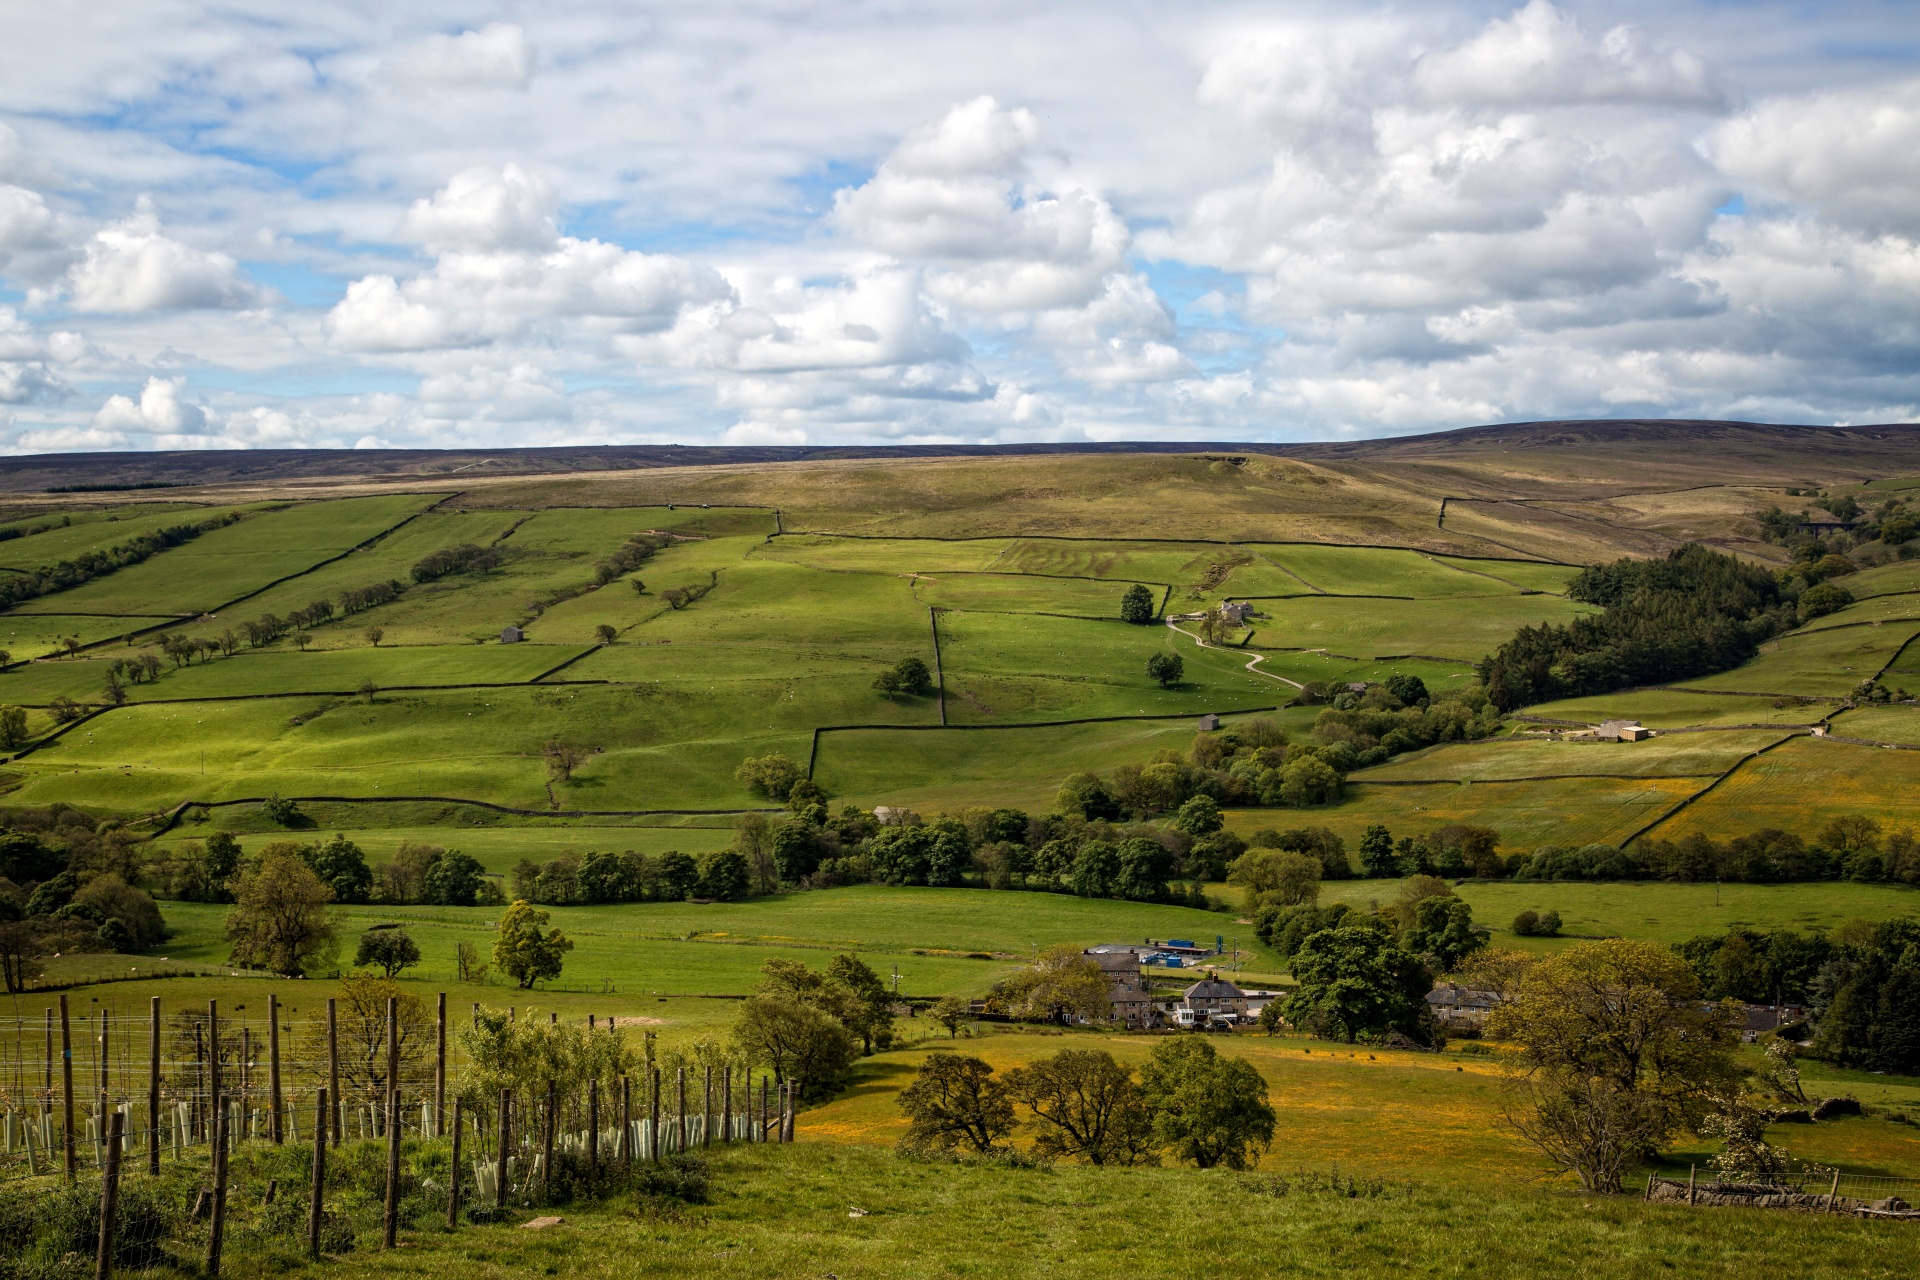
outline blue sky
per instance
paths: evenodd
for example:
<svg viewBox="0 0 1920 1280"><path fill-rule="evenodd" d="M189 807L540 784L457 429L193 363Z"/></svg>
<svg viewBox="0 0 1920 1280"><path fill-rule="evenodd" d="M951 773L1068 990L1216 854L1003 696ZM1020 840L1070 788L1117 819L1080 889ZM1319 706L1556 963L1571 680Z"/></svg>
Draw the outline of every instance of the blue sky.
<svg viewBox="0 0 1920 1280"><path fill-rule="evenodd" d="M308 4L147 2L12 7L0 65L0 450L683 442L796 443L1362 437L1545 417L1664 416L1859 424L1920 418L1920 69L1910 6L1890 3L1434 3L1429 5L937 2L903 8L758 2Z"/></svg>

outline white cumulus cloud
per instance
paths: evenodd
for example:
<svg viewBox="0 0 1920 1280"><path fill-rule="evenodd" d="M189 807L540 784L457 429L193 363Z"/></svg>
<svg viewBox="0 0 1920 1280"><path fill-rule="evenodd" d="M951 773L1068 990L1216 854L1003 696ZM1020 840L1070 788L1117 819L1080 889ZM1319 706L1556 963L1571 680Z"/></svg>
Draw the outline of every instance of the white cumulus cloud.
<svg viewBox="0 0 1920 1280"><path fill-rule="evenodd" d="M201 435L208 424L206 410L183 398L184 379L149 377L137 401L119 393L111 396L94 415L93 426L104 431L122 433L131 432L173 435Z"/></svg>
<svg viewBox="0 0 1920 1280"><path fill-rule="evenodd" d="M203 251L165 235L151 202L142 196L132 217L98 230L85 244L82 258L71 267L64 285L74 309L85 312L119 312L252 307L263 302L263 293L243 275L234 259L223 253Z"/></svg>
<svg viewBox="0 0 1920 1280"><path fill-rule="evenodd" d="M526 90L535 68L536 48L522 27L511 23L493 23L476 30L431 35L382 64L385 77L397 85L417 91L440 88Z"/></svg>

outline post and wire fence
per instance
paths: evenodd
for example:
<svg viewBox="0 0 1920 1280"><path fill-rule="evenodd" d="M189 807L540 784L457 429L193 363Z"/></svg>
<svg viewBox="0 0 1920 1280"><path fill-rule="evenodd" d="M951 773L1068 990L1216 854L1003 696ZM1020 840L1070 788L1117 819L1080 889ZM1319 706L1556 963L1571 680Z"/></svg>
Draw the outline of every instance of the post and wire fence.
<svg viewBox="0 0 1920 1280"><path fill-rule="evenodd" d="M445 993L425 1015L403 1016L402 1001L389 997L383 1007L302 994L303 1009L278 998L223 1009L218 1000L166 1008L158 995L140 1012L124 1012L112 1003L77 1012L64 994L42 1010L0 1018L0 1185L36 1179L99 1182L101 1275L112 1267L116 1203L139 1173L205 1175L189 1221L206 1224L206 1270L218 1274L234 1156L311 1143L311 1190L290 1179L289 1195L307 1192L306 1245L317 1257L327 1237L330 1152L345 1143L380 1142L385 1146L381 1244L394 1247L407 1194L417 1197L423 1180L402 1170L402 1143L427 1139L451 1144L428 1187L445 1200L446 1225L553 1201L557 1186L612 1186L639 1166L722 1144L793 1142L798 1085L762 1069L732 1064L663 1067L649 1057L613 1078L538 1082L478 1095L466 1077L457 1037L450 1037ZM277 1178L248 1192L270 1206L282 1191ZM588 1017L590 1032L621 1036L616 1019Z"/></svg>

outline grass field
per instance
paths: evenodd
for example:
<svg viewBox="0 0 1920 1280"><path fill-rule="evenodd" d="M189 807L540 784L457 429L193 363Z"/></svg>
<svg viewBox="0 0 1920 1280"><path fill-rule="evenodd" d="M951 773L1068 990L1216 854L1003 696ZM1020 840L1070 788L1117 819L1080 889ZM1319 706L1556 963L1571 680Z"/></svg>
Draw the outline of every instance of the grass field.
<svg viewBox="0 0 1920 1280"><path fill-rule="evenodd" d="M1545 595L1523 596L1512 591L1500 596L1480 596L1454 600L1342 600L1323 596L1259 601L1259 612L1271 617L1260 621L1259 643L1264 646L1321 649L1354 659L1416 653L1468 662L1478 661L1522 626L1562 622L1593 610L1588 606Z"/></svg>
<svg viewBox="0 0 1920 1280"><path fill-rule="evenodd" d="M1446 744L1402 755L1381 766L1353 773L1354 782L1427 781L1479 782L1554 777L1605 775L1621 777L1712 777L1725 772L1745 756L1781 740L1782 734L1766 731L1663 735L1640 743L1517 740L1480 744Z"/></svg>
<svg viewBox="0 0 1920 1280"><path fill-rule="evenodd" d="M1594 726L1607 719L1633 719L1655 729L1746 725L1751 724L1810 725L1819 722L1837 706L1838 698L1823 699L1692 693L1667 689L1644 689L1534 705L1525 709L1528 715L1546 719L1571 720Z"/></svg>
<svg viewBox="0 0 1920 1280"><path fill-rule="evenodd" d="M61 641L70 637L84 646L168 622L167 616L104 617L85 615L38 615L10 613L0 619L0 643L15 661L34 659L65 651Z"/></svg>
<svg viewBox="0 0 1920 1280"><path fill-rule="evenodd" d="M1920 630L1920 623L1888 624L1881 626L1842 627L1836 625L1793 633L1769 643L1753 661L1731 671L1682 682L1684 688L1811 696L1840 696L1852 692L1861 682L1877 676Z"/></svg>
<svg viewBox="0 0 1920 1280"><path fill-rule="evenodd" d="M1228 811L1229 827L1243 837L1258 829L1324 826L1338 833L1352 850L1369 824L1386 824L1396 836L1424 834L1455 822L1488 825L1501 833L1504 849L1529 849L1543 844L1580 845L1592 842L1619 843L1713 781L1710 777L1646 779L1603 777L1558 779L1540 782L1439 783L1374 787L1350 782L1345 799L1337 805L1298 810L1249 809Z"/></svg>
<svg viewBox="0 0 1920 1280"><path fill-rule="evenodd" d="M1452 599L1520 594L1523 587L1492 575L1497 571L1464 561L1452 561L1404 550L1292 544L1257 546L1250 549L1320 591L1336 595L1400 596L1418 599Z"/></svg>
<svg viewBox="0 0 1920 1280"><path fill-rule="evenodd" d="M1800 737L1740 767L1710 793L1649 832L1654 838L1675 838L1699 830L1719 840L1769 826L1811 837L1834 816L1862 814L1895 828L1906 823L1915 787L1920 784L1920 753L1865 747Z"/></svg>
<svg viewBox="0 0 1920 1280"><path fill-rule="evenodd" d="M234 525L215 529L147 560L51 596L28 602L17 613L87 612L130 615L175 614L215 608L290 575L302 573L411 517L437 502L437 495L398 494L310 503L256 513Z"/></svg>

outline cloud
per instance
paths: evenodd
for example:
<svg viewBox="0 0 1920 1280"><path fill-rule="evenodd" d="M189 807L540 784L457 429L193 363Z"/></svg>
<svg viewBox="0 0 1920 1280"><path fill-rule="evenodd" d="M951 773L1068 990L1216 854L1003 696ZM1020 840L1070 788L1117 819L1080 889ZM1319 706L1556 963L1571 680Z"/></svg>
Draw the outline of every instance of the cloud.
<svg viewBox="0 0 1920 1280"><path fill-rule="evenodd" d="M170 435L201 435L209 420L204 409L181 398L185 379L149 377L138 401L124 395L112 395L94 416L93 427L110 432L164 433Z"/></svg>
<svg viewBox="0 0 1920 1280"><path fill-rule="evenodd" d="M231 256L200 250L164 235L150 200L142 196L132 216L98 231L85 243L83 256L69 271L64 286L74 308L83 312L131 312L254 307L264 301L263 291L246 279Z"/></svg>
<svg viewBox="0 0 1920 1280"><path fill-rule="evenodd" d="M1639 103L1688 108L1718 108L1726 102L1724 92L1712 81L1702 60L1686 51L1659 49L1638 28L1614 26L1595 43L1574 18L1545 0L1532 0L1509 17L1493 21L1477 36L1462 45L1421 58L1414 72L1415 83L1431 102L1497 104Z"/></svg>
<svg viewBox="0 0 1920 1280"><path fill-rule="evenodd" d="M1034 180L1029 166L1040 134L1037 121L1027 109L1003 109L993 98L984 96L956 106L934 124L913 131L884 161L868 184L836 193L833 219L843 233L905 261L937 267L928 275L928 291L949 304L981 312L1075 305L1094 296L1104 276L1121 265L1130 239L1125 225L1102 196L1075 184L1053 191Z"/></svg>
<svg viewBox="0 0 1920 1280"><path fill-rule="evenodd" d="M1752 186L1757 196L1803 205L1845 225L1876 233L1920 234L1920 79L1838 93L1798 94L1762 102L1717 129L1709 140L1710 156L1729 177Z"/></svg>
<svg viewBox="0 0 1920 1280"><path fill-rule="evenodd" d="M536 48L521 26L509 23L492 23L480 29L463 31L455 35L433 34L382 64L381 69L387 81L416 92L440 89L487 89L526 90L536 63Z"/></svg>
<svg viewBox="0 0 1920 1280"><path fill-rule="evenodd" d="M559 238L556 221L557 198L551 184L511 163L498 169L476 168L461 172L431 198L415 201L400 225L401 236L441 249L546 249Z"/></svg>
<svg viewBox="0 0 1920 1280"><path fill-rule="evenodd" d="M519 362L506 369L475 365L465 371L438 374L423 380L418 395L425 416L453 421L524 422L568 420L574 415L562 382L529 362Z"/></svg>

